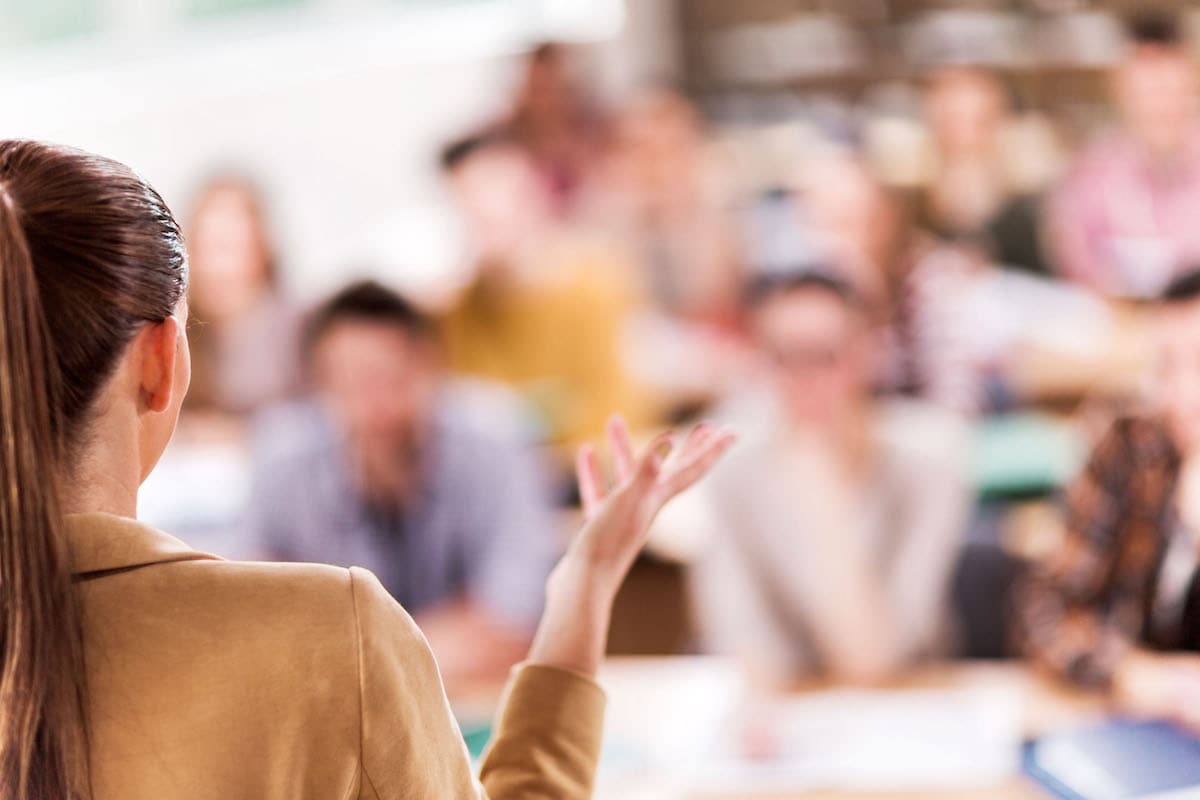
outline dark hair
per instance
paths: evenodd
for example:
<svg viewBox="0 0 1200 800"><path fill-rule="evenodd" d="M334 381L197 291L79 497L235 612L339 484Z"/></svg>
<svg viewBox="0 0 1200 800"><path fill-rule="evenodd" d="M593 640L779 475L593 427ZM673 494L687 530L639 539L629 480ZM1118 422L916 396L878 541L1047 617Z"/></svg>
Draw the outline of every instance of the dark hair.
<svg viewBox="0 0 1200 800"><path fill-rule="evenodd" d="M361 281L346 286L313 310L306 323L302 338L302 349L305 362L309 360L315 347L335 324L345 321L363 321L393 326L418 339L425 340L433 337L433 327L429 318L403 296L375 281Z"/></svg>
<svg viewBox="0 0 1200 800"><path fill-rule="evenodd" d="M161 197L127 167L111 160L64 147L14 140L0 142L0 434L6 445L0 449L0 749L0 797L65 798L88 794L84 672L79 613L66 542L60 490L85 433L94 402L132 338L145 325L170 318L187 289L187 269L182 233Z"/></svg>
<svg viewBox="0 0 1200 800"><path fill-rule="evenodd" d="M1129 42L1136 45L1147 45L1173 48L1182 44L1183 37L1176 16L1165 9L1145 9L1132 14L1126 21L1126 37Z"/></svg>
<svg viewBox="0 0 1200 800"><path fill-rule="evenodd" d="M753 312L774 298L799 291L816 291L831 295L854 311L865 311L866 302L851 283L830 270L813 267L787 271L763 273L752 278L746 287L744 297L746 309Z"/></svg>
<svg viewBox="0 0 1200 800"><path fill-rule="evenodd" d="M561 60L566 56L567 52L566 48L562 43L554 41L543 41L534 45L530 50L528 58L531 63L543 64Z"/></svg>
<svg viewBox="0 0 1200 800"><path fill-rule="evenodd" d="M1187 303L1200 299L1200 268L1185 272L1173 279L1159 297L1161 303L1166 304Z"/></svg>
<svg viewBox="0 0 1200 800"><path fill-rule="evenodd" d="M491 149L516 148L517 144L509 135L499 130L486 130L453 140L442 148L439 158L440 169L445 173L452 173L472 157Z"/></svg>

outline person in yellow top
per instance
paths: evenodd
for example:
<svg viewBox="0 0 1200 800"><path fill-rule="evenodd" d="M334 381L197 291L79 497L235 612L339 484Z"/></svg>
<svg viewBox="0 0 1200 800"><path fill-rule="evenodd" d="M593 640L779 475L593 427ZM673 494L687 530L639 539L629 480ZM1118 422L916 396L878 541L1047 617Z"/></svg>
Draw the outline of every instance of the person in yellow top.
<svg viewBox="0 0 1200 800"><path fill-rule="evenodd" d="M122 164L79 151L27 141L1 141L0 146L0 797L27 800L323 799L584 798L590 795L600 743L604 697L592 678L602 656L611 602L659 507L701 477L733 439L709 427L696 428L670 463L663 462L664 434L636 461L623 426L612 426L616 485L606 494L591 450L580 455L580 470L587 521L547 583L545 611L526 663L514 672L490 751L477 779L448 706L436 664L418 627L368 571L316 565L233 562L203 553L136 521L138 487L156 464L173 433L191 375L186 326L187 263L180 229L159 195Z"/></svg>
<svg viewBox="0 0 1200 800"><path fill-rule="evenodd" d="M555 221L549 197L525 151L501 135L481 135L450 144L443 153L441 162L474 247L475 277L444 316L441 328L448 364L453 371L500 382L515 388L528 404L544 441L566 452L602 433L607 415L618 410L637 428L654 421L653 399L630 375L622 360L623 327L640 304L636 280L626 260L599 240L565 228Z"/></svg>

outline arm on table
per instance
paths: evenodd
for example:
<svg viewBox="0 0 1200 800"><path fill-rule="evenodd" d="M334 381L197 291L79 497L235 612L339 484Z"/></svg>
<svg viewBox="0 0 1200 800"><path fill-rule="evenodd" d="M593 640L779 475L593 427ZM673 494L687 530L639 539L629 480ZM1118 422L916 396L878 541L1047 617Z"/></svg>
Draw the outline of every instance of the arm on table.
<svg viewBox="0 0 1200 800"><path fill-rule="evenodd" d="M890 617L897 632L898 656L904 662L929 653L944 631L949 605L949 592L955 561L961 551L970 513L972 489L967 478L969 467L967 456L969 443L967 430L953 430L941 434L947 444L935 456L927 457L923 464L916 464L906 477L911 483L907 492L912 503L890 573Z"/></svg>
<svg viewBox="0 0 1200 800"><path fill-rule="evenodd" d="M1083 685L1104 688L1110 686L1116 669L1133 645L1142 619L1125 615L1115 618L1110 611L1112 586L1110 580L1124 544L1122 540L1131 469L1131 447L1126 423L1118 420L1094 450L1082 472L1068 490L1066 501L1066 535L1060 547L1036 564L1016 592L1016 618L1023 651L1040 666L1061 677Z"/></svg>
<svg viewBox="0 0 1200 800"><path fill-rule="evenodd" d="M794 634L783 624L766 594L765 579L755 568L748 550L752 538L742 525L719 510L717 502L712 502L712 514L716 522L709 544L697 558L689 574L689 588L698 626L708 649L717 653L734 657L746 670L756 684L768 689L789 687L797 677L801 665L797 663L799 651Z"/></svg>

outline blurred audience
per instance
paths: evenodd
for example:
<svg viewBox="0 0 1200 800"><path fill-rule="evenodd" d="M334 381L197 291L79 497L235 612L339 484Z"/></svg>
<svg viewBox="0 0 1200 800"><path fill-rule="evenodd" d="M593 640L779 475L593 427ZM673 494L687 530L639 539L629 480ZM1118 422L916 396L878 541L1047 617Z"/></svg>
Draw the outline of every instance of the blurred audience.
<svg viewBox="0 0 1200 800"><path fill-rule="evenodd" d="M709 647L739 657L763 683L779 686L809 676L876 682L948 646L948 588L973 501L965 416L1117 397L1141 376L1118 355L1127 307L1096 296L1154 297L1170 283L1169 302L1155 309L1161 365L1157 408L1116 422L1068 497L1068 539L1018 590L1018 617L1027 653L1062 676L1110 689L1136 713L1165 714L1178 698L1200 698L1200 652L1200 538L1200 458L1200 372L1200 276L1177 277L1200 261L1200 147L1195 68L1173 18L1142 10L1129 23L1127 50L1108 78L1120 124L1089 146L1051 194L1056 134L1015 111L1004 73L976 66L938 66L922 87L888 94L909 179L881 183L861 107L764 103L761 117L789 123L723 130L722 149L689 99L669 89L643 90L609 116L594 100L563 45L543 44L529 56L510 113L442 151L442 175L462 219L472 273L461 293L432 321L381 285L356 283L320 307L303 337L299 317L284 294L261 195L241 176L218 176L199 193L189 231L194 374L189 406L237 417L273 405L257 422L252 535L270 557L369 565L422 624L452 686L499 675L523 656L541 603L541 585L559 547L552 501L578 446L602 436L610 413L621 413L636 429L716 405L743 437L697 499L710 538L692 537L691 593ZM548 447L544 465L526 447L531 440ZM312 395L294 400L303 376Z"/></svg>
<svg viewBox="0 0 1200 800"><path fill-rule="evenodd" d="M564 45L552 42L539 45L529 55L511 112L496 128L527 150L548 192L552 211L559 216L569 216L598 162L607 127L606 121L577 75L573 53Z"/></svg>
<svg viewBox="0 0 1200 800"><path fill-rule="evenodd" d="M1036 567L1020 593L1018 610L1025 650L1037 663L1066 678L1088 686L1109 688L1127 711L1149 716L1176 716L1200 701L1200 616L1200 410L1200 272L1191 272L1172 282L1159 308L1156 333L1159 371L1154 397L1145 412L1118 419L1093 451L1085 469L1067 493L1065 540Z"/></svg>
<svg viewBox="0 0 1200 800"><path fill-rule="evenodd" d="M1112 96L1121 124L1082 153L1053 202L1048 225L1060 272L1096 291L1114 296L1153 297L1183 270L1200 261L1200 148L1200 120L1197 116L1196 67L1175 20L1157 12L1143 12L1130 19L1125 57L1111 75Z"/></svg>
<svg viewBox="0 0 1200 800"><path fill-rule="evenodd" d="M700 118L691 103L676 92L660 89L641 93L622 109L616 121L614 139L605 163L604 180L593 210L618 236L632 246L643 269L651 298L664 313L688 319L727 324L736 317L738 292L741 283L736 232L733 225L729 179L712 156Z"/></svg>
<svg viewBox="0 0 1200 800"><path fill-rule="evenodd" d="M980 67L948 66L932 72L925 95L926 115L935 148L935 160L930 181L918 198L918 224L945 240L976 247L995 263L1039 274L1051 272L1042 252L1039 232L1040 198L1006 156L1004 139L1011 120L1011 106L1005 87L994 73Z"/></svg>
<svg viewBox="0 0 1200 800"><path fill-rule="evenodd" d="M580 214L628 250L637 267L637 279L648 303L632 324L638 347L629 355L628 366L640 384L650 386L676 414L707 405L737 378L743 358L743 343L738 326L738 300L742 274L732 190L725 164L716 157L694 106L677 92L659 89L642 92L621 109L614 126L615 134Z"/></svg>
<svg viewBox="0 0 1200 800"><path fill-rule="evenodd" d="M871 362L877 355L866 301L845 280L822 273L804 272L759 280L749 303L753 330L767 373L767 396L744 404L730 419L743 438L706 486L715 531L694 567L692 586L699 623L711 650L736 655L759 680L774 686L812 675L852 681L880 681L913 661L938 652L946 631L948 581L964 530L971 495L965 478L965 431L956 416L912 401L872 399Z"/></svg>
<svg viewBox="0 0 1200 800"><path fill-rule="evenodd" d="M541 609L543 583L560 550L541 474L523 445L509 405L489 397L484 389L450 381L442 375L432 324L400 297L376 283L360 283L346 288L315 311L305 335L305 357L316 397L268 412L259 424L250 515L251 532L270 558L367 566L416 619L429 640L449 685L502 676L526 651Z"/></svg>
<svg viewBox="0 0 1200 800"><path fill-rule="evenodd" d="M541 183L526 152L506 137L488 136L453 143L443 152L443 167L474 247L475 277L443 319L442 326L450 367L459 373L498 381L516 389L526 402L542 440L559 447L565 465L572 463L574 446L602 434L609 414L620 411L636 426L654 413L645 392L629 377L623 353L625 324L640 304L629 264L610 245L554 220L552 196Z"/></svg>
<svg viewBox="0 0 1200 800"><path fill-rule="evenodd" d="M794 268L797 253L807 249L812 260L832 263L870 304L882 325L883 343L873 366L875 387L885 393L921 398L958 411L974 411L983 404L984 387L964 345L965 340L954 308L962 277L980 269L977 251L949 246L937 246L916 229L898 196L878 182L854 155L836 151L812 163L801 179L799 197L792 203L795 213L780 222L781 231L754 234L787 239L786 227L798 225L807 230L806 241L795 246L796 254L774 242L772 256L787 270Z"/></svg>
<svg viewBox="0 0 1200 800"><path fill-rule="evenodd" d="M188 228L190 341L192 353L192 380L187 409L243 414L288 397L298 389L299 371L296 355L300 316L285 296L261 193L248 179L233 174L214 177L197 195Z"/></svg>

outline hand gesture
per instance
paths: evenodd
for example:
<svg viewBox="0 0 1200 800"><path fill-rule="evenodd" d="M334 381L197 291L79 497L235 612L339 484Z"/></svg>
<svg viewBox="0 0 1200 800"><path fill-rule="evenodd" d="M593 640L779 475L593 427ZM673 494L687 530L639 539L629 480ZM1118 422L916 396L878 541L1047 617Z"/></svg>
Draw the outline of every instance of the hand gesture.
<svg viewBox="0 0 1200 800"><path fill-rule="evenodd" d="M604 654L613 600L630 568L645 543L651 523L661 508L672 498L701 480L737 437L710 425L699 425L687 436L674 458L667 458L675 447L674 436L666 432L654 438L639 457L635 456L627 427L621 418L613 418L607 426L615 476L611 488L602 477L594 450L587 446L580 452L577 468L586 522L548 581L546 608L530 654L530 661L563 667L590 674L595 672Z"/></svg>

